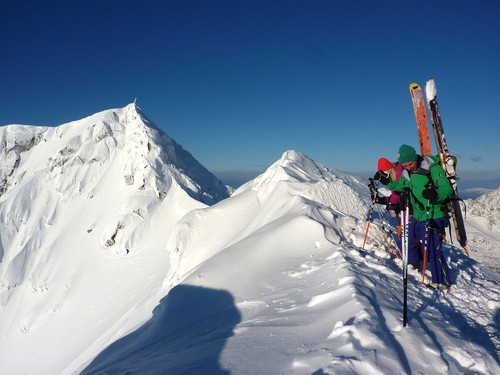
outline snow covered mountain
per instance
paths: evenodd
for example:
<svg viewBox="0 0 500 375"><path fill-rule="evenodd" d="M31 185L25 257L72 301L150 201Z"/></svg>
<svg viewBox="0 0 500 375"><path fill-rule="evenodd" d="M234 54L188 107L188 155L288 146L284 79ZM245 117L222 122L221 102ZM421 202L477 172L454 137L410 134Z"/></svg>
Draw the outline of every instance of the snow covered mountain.
<svg viewBox="0 0 500 375"><path fill-rule="evenodd" d="M124 108L101 112L84 119L56 127L38 127L13 125L0 128L1 157L0 238L0 348L0 368L14 369L18 366L30 366L38 357L29 350L43 353L40 348L51 347L52 351L43 361L52 374L59 373L51 364L65 358L68 363L102 342L107 342L122 329L120 321L127 320L127 324L139 324L152 310L159 299L144 303L144 291L136 293L146 285L151 285L146 293L154 295L169 268L169 255L165 247L172 229L180 218L193 209L212 204L228 196L226 187L175 142L154 127L133 103ZM68 326L55 336L49 332L59 332L61 322L73 322L67 325L86 326L85 332L77 338ZM30 357L20 364L18 355L2 361L4 354L28 352ZM120 304L119 309L110 300ZM97 315L87 313L99 310Z"/></svg>
<svg viewBox="0 0 500 375"><path fill-rule="evenodd" d="M185 150L162 132L145 116L135 104L131 104L124 108L100 112L85 119L55 127L40 127L16 125L1 127L1 150L0 193L5 193L10 187L34 179L45 178L60 194L68 196L83 195L92 196L92 191L109 172L120 174L120 180L133 189L147 190L153 189L158 198L162 198L174 181L192 197L205 203L212 204L228 196L226 187Z"/></svg>
<svg viewBox="0 0 500 375"><path fill-rule="evenodd" d="M262 175L239 188L227 199L225 187L169 138L157 130L133 104L55 128L10 126L2 129L2 194L0 198L1 241L0 286L0 373L13 374L347 374L469 373L494 375L500 371L499 356L500 276L451 246L447 249L455 283L448 294L421 287L419 274L409 272L409 327L401 327L402 293L401 261L394 256L394 242L386 231L393 228L376 213L363 253L361 249L371 202L365 182L317 163L297 151L288 151Z"/></svg>
<svg viewBox="0 0 500 375"><path fill-rule="evenodd" d="M500 187L483 195L473 200L465 200L466 205L467 215L465 220L468 236L468 241L472 257L488 265L499 273L500 271Z"/></svg>

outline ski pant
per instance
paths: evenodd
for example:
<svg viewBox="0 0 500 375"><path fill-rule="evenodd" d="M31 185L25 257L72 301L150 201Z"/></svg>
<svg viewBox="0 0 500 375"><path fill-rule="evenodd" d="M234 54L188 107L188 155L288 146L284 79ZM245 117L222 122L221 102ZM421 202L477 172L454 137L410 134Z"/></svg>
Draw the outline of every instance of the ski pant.
<svg viewBox="0 0 500 375"><path fill-rule="evenodd" d="M427 266L432 275L432 282L447 285L451 285L450 271L445 258L442 252L442 241L446 223L444 218L434 219L427 221L418 221L412 217L410 220L409 237L408 260L408 264L417 263L422 259L425 245L426 235L426 224L429 225L427 237ZM421 250L417 245L421 241Z"/></svg>
<svg viewBox="0 0 500 375"><path fill-rule="evenodd" d="M417 265L421 261L422 257L420 242L423 239L419 235L417 228L417 221L412 215L409 220L408 243L408 264L413 264Z"/></svg>

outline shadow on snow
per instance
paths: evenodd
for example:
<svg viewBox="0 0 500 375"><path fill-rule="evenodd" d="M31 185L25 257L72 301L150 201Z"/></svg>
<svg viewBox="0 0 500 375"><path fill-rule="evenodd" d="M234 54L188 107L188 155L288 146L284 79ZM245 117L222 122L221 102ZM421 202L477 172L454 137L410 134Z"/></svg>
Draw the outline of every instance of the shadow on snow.
<svg viewBox="0 0 500 375"><path fill-rule="evenodd" d="M98 355L81 374L192 374L197 373L222 375L231 373L219 365L219 358L227 339L232 336L234 328L242 319L234 303L232 295L226 291L210 289L187 285L180 285L173 288L154 310L152 318L137 330L115 342Z"/></svg>

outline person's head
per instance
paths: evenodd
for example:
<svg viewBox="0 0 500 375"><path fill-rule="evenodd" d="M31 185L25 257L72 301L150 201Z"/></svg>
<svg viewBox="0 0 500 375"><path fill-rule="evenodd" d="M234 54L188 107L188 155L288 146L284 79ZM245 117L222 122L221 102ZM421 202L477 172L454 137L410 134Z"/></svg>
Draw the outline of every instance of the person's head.
<svg viewBox="0 0 500 375"><path fill-rule="evenodd" d="M380 158L378 161L377 171L380 171L387 172L387 171L392 169L393 167L393 165L388 159L384 158Z"/></svg>
<svg viewBox="0 0 500 375"><path fill-rule="evenodd" d="M414 172L418 167L417 163L418 159L418 156L415 149L411 146L404 144L399 148L398 156L398 160L401 165L405 169L410 172Z"/></svg>

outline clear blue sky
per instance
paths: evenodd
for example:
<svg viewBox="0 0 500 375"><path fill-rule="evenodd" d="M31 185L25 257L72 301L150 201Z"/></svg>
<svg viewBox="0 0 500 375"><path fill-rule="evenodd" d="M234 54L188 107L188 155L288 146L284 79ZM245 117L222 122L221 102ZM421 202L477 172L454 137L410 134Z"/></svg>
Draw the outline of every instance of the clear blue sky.
<svg viewBox="0 0 500 375"><path fill-rule="evenodd" d="M0 8L0 83L0 124L57 125L82 118L102 110L126 106L137 97L137 104L154 122L213 172L260 172L277 160L287 149L295 149L332 168L355 173L374 170L379 156L395 159L399 145L405 143L417 146L416 129L408 87L414 80L423 86L428 78L435 77L444 125L451 151L459 156L459 171L469 177L472 170L487 171L487 176L500 178L500 2L495 0L446 1L422 0L412 2L399 0L324 0L284 1L235 0L119 1L105 0L57 1L1 1Z"/></svg>

